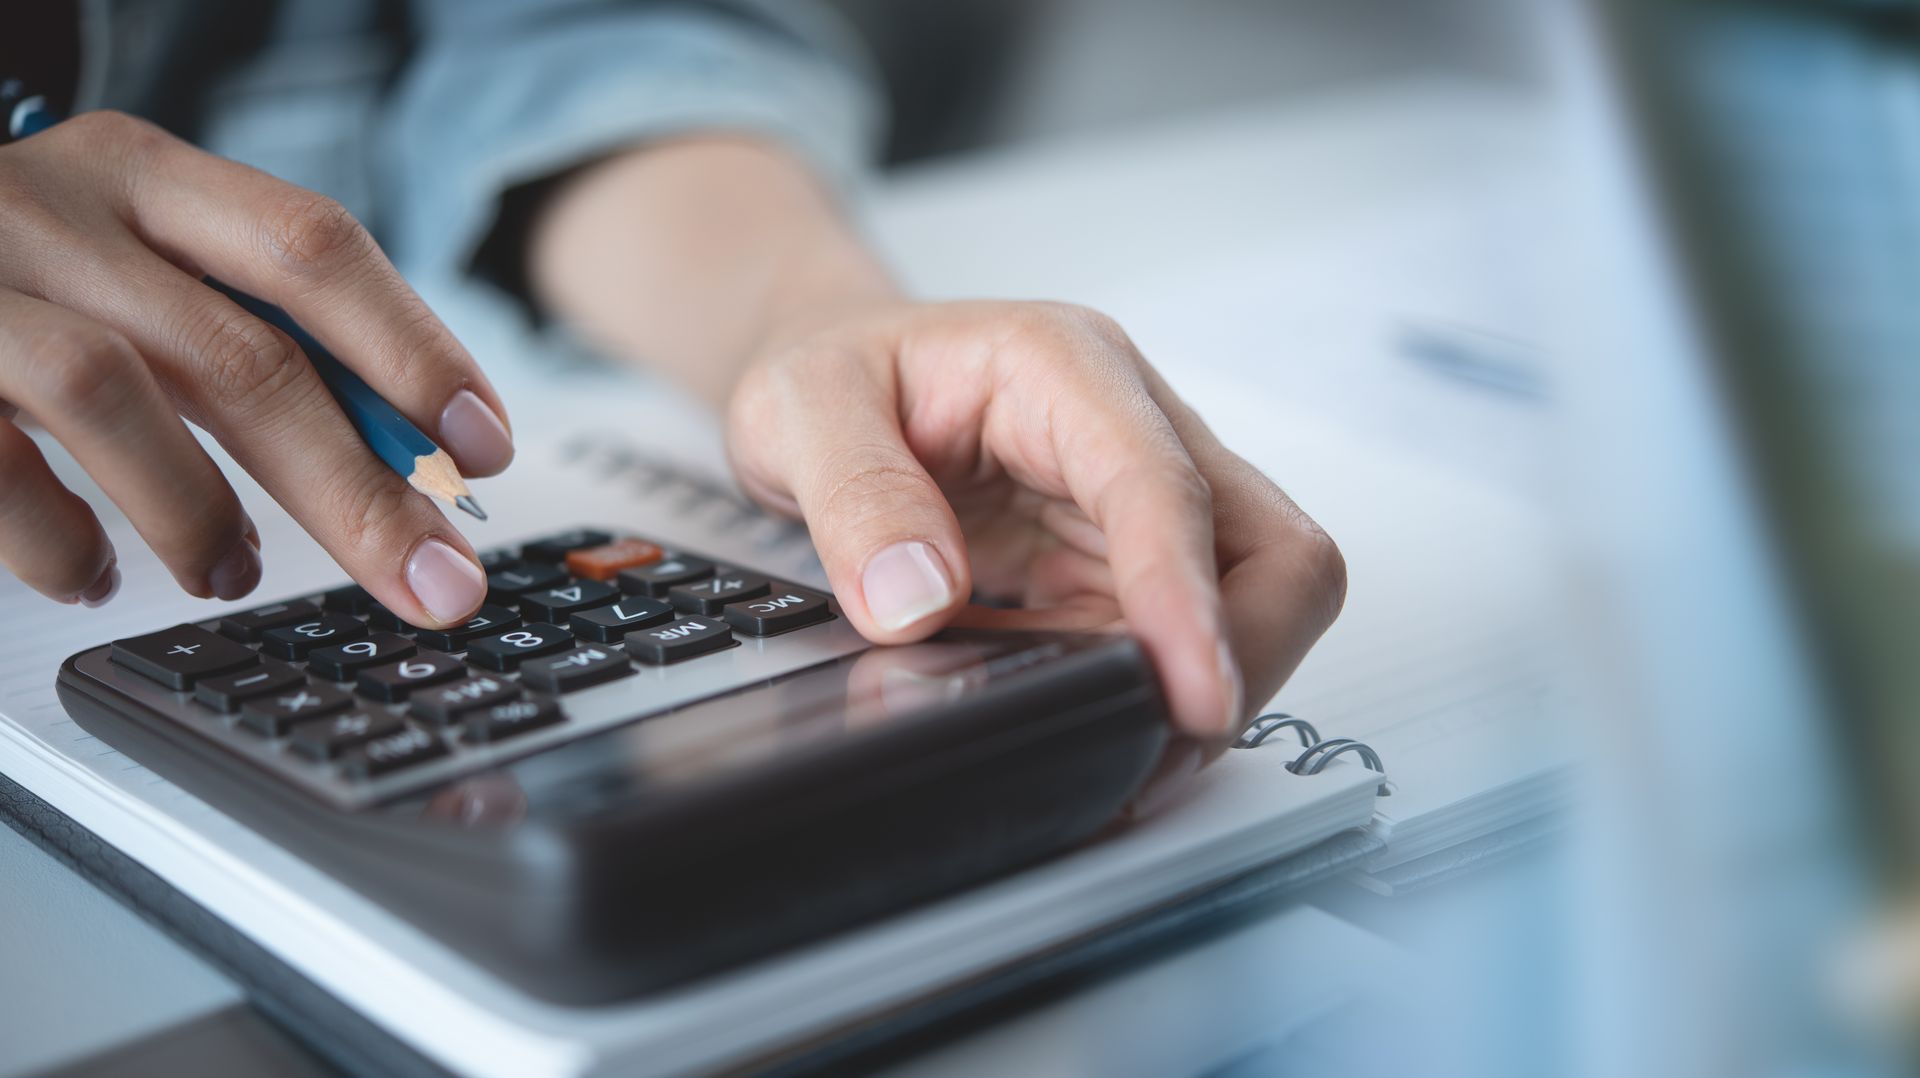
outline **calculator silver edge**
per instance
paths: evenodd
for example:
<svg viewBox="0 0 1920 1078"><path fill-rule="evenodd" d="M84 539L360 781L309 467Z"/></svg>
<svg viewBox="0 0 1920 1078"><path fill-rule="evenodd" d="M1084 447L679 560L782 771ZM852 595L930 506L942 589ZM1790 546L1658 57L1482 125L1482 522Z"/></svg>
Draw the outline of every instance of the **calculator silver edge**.
<svg viewBox="0 0 1920 1078"><path fill-rule="evenodd" d="M76 671L206 739L336 808L351 812L435 786L461 774L515 760L553 746L862 651L872 646L853 629L829 596L833 620L764 639L736 634L737 646L662 667L631 663L632 675L557 697L566 720L495 744L471 745L457 736L457 726L442 731L450 754L361 782L342 778L332 763L311 761L290 751L286 738L268 739L239 726L237 714L220 714L197 703L191 691L172 691L111 662L109 647L94 648L73 658ZM383 705L395 716L406 714L406 704ZM219 619L196 623L217 632ZM518 682L518 672L490 675ZM318 595L297 597L319 602Z"/></svg>

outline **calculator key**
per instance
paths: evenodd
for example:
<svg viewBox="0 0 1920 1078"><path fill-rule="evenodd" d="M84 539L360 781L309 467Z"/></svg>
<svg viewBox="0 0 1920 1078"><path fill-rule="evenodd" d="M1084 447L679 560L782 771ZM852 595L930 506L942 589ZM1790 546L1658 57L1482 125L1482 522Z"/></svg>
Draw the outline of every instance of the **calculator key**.
<svg viewBox="0 0 1920 1078"><path fill-rule="evenodd" d="M733 643L731 630L721 621L709 618L689 617L677 620L665 626L629 633L626 639L627 652L636 660L651 665L662 665L726 648Z"/></svg>
<svg viewBox="0 0 1920 1078"><path fill-rule="evenodd" d="M770 588L768 581L760 577L729 571L721 571L709 579L672 588L668 597L675 607L685 612L718 616L727 604L767 594Z"/></svg>
<svg viewBox="0 0 1920 1078"><path fill-rule="evenodd" d="M657 544L634 538L622 538L601 546L574 549L565 555L565 568L574 576L603 582L614 580L621 571L656 563L663 558L664 552Z"/></svg>
<svg viewBox="0 0 1920 1078"><path fill-rule="evenodd" d="M521 611L528 619L556 624L564 624L573 613L609 603L620 597L619 589L610 584L592 580L572 580L551 588L525 593L521 596L520 605Z"/></svg>
<svg viewBox="0 0 1920 1078"><path fill-rule="evenodd" d="M826 620L831 614L825 596L798 588L775 588L764 596L727 605L723 613L724 619L738 631L755 636L769 636Z"/></svg>
<svg viewBox="0 0 1920 1078"><path fill-rule="evenodd" d="M522 593L538 589L554 587L566 580L565 572L552 565L523 565L517 567L495 571L488 575L489 601L497 605L508 606L517 604Z"/></svg>
<svg viewBox="0 0 1920 1078"><path fill-rule="evenodd" d="M707 560L683 555L674 555L650 565L621 572L618 577L619 585L626 594L651 596L657 598L665 597L671 588L705 579L713 575L715 566Z"/></svg>
<svg viewBox="0 0 1920 1078"><path fill-rule="evenodd" d="M319 614L321 610L312 603L302 600L294 600L226 616L220 623L220 632L232 639L244 642L256 641L264 630L276 627Z"/></svg>
<svg viewBox="0 0 1920 1078"><path fill-rule="evenodd" d="M562 627L548 623L532 622L519 629L476 640L469 645L467 658L470 663L492 670L505 671L518 667L524 660L564 650L574 645L573 636Z"/></svg>
<svg viewBox="0 0 1920 1078"><path fill-rule="evenodd" d="M330 760L351 747L375 738L389 735L405 730L403 721L383 711L354 710L319 721L303 722L294 726L290 735L290 747L299 754L314 760Z"/></svg>
<svg viewBox="0 0 1920 1078"><path fill-rule="evenodd" d="M449 751L437 734L413 725L403 725L401 730L373 738L344 756L340 767L349 778L363 780L403 767L446 755Z"/></svg>
<svg viewBox="0 0 1920 1078"><path fill-rule="evenodd" d="M415 629L417 639L422 645L448 651L464 650L472 640L484 636L493 635L520 624L521 616L510 609L489 603L483 605L469 621L449 629Z"/></svg>
<svg viewBox="0 0 1920 1078"><path fill-rule="evenodd" d="M145 635L113 641L110 653L111 661L170 688L178 690L190 689L198 678L223 673L256 663L258 658L252 649L195 625L183 624Z"/></svg>
<svg viewBox="0 0 1920 1078"><path fill-rule="evenodd" d="M457 720L463 713L515 699L521 695L521 686L505 679L482 675L414 694L410 708L412 714L444 726Z"/></svg>
<svg viewBox="0 0 1920 1078"><path fill-rule="evenodd" d="M269 660L264 664L230 673L200 679L196 689L196 699L204 705L223 712L237 711L246 700L282 690L304 682L306 676L297 668Z"/></svg>
<svg viewBox="0 0 1920 1078"><path fill-rule="evenodd" d="M481 552L478 556L479 563L485 572L490 573L500 570L516 568L523 564L515 551L502 549Z"/></svg>
<svg viewBox="0 0 1920 1078"><path fill-rule="evenodd" d="M415 627L408 623L398 614L376 601L369 604L365 612L370 627L409 635L417 631Z"/></svg>
<svg viewBox="0 0 1920 1078"><path fill-rule="evenodd" d="M347 709L354 703L348 694L332 687L314 684L299 684L266 696L247 701L241 708L241 722L256 732L269 737L281 737L297 723L330 715Z"/></svg>
<svg viewBox="0 0 1920 1078"><path fill-rule="evenodd" d="M323 613L311 618L264 631L260 639L262 652L293 661L303 659L312 650L360 638L367 634L367 626L351 616L335 613Z"/></svg>
<svg viewBox="0 0 1920 1078"><path fill-rule="evenodd" d="M358 585L348 585L325 592L321 604L328 610L357 615L366 615L372 607L379 605L365 589Z"/></svg>
<svg viewBox="0 0 1920 1078"><path fill-rule="evenodd" d="M523 545L521 552L522 559L532 562L555 564L562 562L571 550L608 544L613 538L605 532L589 529L574 529Z"/></svg>
<svg viewBox="0 0 1920 1078"><path fill-rule="evenodd" d="M558 707L551 700L527 699L493 705L477 711L468 712L464 720L463 739L476 743L487 743L559 722L563 717Z"/></svg>
<svg viewBox="0 0 1920 1078"><path fill-rule="evenodd" d="M422 651L411 658L389 665L362 671L356 680L356 690L361 694L386 702L403 702L415 689L442 683L463 676L466 672L466 666L454 657L436 652Z"/></svg>
<svg viewBox="0 0 1920 1078"><path fill-rule="evenodd" d="M556 694L575 691L630 675L633 669L626 654L612 649L589 645L558 655L529 660L521 666L523 684L536 690Z"/></svg>
<svg viewBox="0 0 1920 1078"><path fill-rule="evenodd" d="M317 677L337 681L353 681L358 671L367 667L413 656L417 650L415 642L404 637L389 633L375 633L364 639L314 650L308 654L308 670Z"/></svg>
<svg viewBox="0 0 1920 1078"><path fill-rule="evenodd" d="M616 602L573 614L568 623L569 627L576 636L599 643L621 643L627 632L673 620L675 616L672 606L663 600L643 597L623 597Z"/></svg>

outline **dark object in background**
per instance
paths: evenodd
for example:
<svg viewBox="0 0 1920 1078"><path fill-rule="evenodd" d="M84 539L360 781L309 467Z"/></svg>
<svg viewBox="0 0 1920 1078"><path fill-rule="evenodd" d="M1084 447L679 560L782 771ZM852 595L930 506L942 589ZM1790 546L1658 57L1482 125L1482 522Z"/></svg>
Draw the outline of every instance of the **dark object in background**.
<svg viewBox="0 0 1920 1078"><path fill-rule="evenodd" d="M1047 5L1019 0L970 0L962 3L940 2L901 3L890 0L832 0L832 4L859 30L883 75L891 118L882 163L893 165L973 147L984 141L1005 87L1005 74L1034 17Z"/></svg>

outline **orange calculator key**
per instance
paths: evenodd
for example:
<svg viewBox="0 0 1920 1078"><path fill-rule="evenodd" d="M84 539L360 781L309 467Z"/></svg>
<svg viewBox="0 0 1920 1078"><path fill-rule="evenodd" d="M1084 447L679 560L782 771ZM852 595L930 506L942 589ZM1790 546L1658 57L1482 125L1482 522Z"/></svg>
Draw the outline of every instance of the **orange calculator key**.
<svg viewBox="0 0 1920 1078"><path fill-rule="evenodd" d="M600 581L611 581L623 570L649 565L662 559L664 552L657 544L631 538L624 538L604 545L573 550L567 553L565 562L568 572L575 576Z"/></svg>

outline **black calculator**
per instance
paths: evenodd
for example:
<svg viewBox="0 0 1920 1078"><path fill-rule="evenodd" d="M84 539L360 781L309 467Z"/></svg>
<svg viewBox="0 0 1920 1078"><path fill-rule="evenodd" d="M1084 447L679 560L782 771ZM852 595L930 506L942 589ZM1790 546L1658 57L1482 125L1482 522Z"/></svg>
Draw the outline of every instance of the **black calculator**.
<svg viewBox="0 0 1920 1078"><path fill-rule="evenodd" d="M116 641L73 655L59 670L59 697L80 725L531 993L564 1003L607 1003L677 984L848 928L1014 870L1085 841L1108 823L1149 772L1168 736L1164 697L1137 644L1123 635L948 630L921 644L876 648L853 631L830 594L651 538L585 527L484 554L489 600L469 623L445 631L411 627L353 585Z"/></svg>

